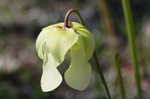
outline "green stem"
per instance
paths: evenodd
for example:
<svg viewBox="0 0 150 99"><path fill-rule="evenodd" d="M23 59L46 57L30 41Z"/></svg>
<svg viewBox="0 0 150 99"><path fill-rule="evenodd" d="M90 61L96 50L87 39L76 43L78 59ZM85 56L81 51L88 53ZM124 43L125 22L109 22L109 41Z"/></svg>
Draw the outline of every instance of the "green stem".
<svg viewBox="0 0 150 99"><path fill-rule="evenodd" d="M104 86L108 99L112 99L110 93L109 89L104 76L101 70L99 62L95 51L93 58L94 57L95 62L97 67L96 67L98 71L100 77Z"/></svg>
<svg viewBox="0 0 150 99"><path fill-rule="evenodd" d="M73 9L69 9L66 14L65 16L64 23L64 27L70 28L71 26L69 23L69 18L72 13L75 13L78 17L80 19L80 23L84 25L85 25L84 21L80 14L77 10Z"/></svg>
<svg viewBox="0 0 150 99"><path fill-rule="evenodd" d="M110 93L105 79L100 67L100 65L98 61L97 55L95 54L94 53L94 58L98 71L98 72L103 84L106 91L106 93L108 97L108 99L112 99ZM84 20L83 19L78 11L74 9L69 9L71 10L68 10L65 16L64 25L64 27L70 28L71 26L69 23L69 19L70 15L74 12L78 17L80 19L80 23L84 25L85 26Z"/></svg>
<svg viewBox="0 0 150 99"><path fill-rule="evenodd" d="M135 34L135 29L132 15L130 5L129 0L122 0L122 2L124 13L125 20L128 34L128 39L130 50L132 60L132 64L135 72L135 76L136 82L137 91L139 99L143 99L141 84L140 69L138 64L137 55L136 48L135 37L134 32Z"/></svg>
<svg viewBox="0 0 150 99"><path fill-rule="evenodd" d="M121 99L126 99L126 95L125 91L124 84L121 71L120 60L118 55L115 55L115 67L118 74L117 73L118 76L119 84L121 96Z"/></svg>

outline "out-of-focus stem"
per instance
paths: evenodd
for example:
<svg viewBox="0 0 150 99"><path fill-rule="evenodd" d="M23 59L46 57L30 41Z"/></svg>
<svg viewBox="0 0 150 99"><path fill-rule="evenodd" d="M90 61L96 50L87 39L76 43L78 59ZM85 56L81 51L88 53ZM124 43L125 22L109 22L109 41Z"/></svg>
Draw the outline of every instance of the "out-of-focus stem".
<svg viewBox="0 0 150 99"><path fill-rule="evenodd" d="M109 89L107 85L107 83L101 69L100 66L96 52L95 52L93 57L95 61L95 63L97 67L96 67L98 71L100 77L104 86L105 90L107 94L108 99L112 99L110 93Z"/></svg>
<svg viewBox="0 0 150 99"><path fill-rule="evenodd" d="M103 24L104 30L108 35L109 36L110 36L113 42L111 42L110 46L112 49L116 49L117 45L117 39L115 33L115 31L111 16L110 12L108 8L108 6L106 0L98 0L98 5L100 12L101 20Z"/></svg>
<svg viewBox="0 0 150 99"><path fill-rule="evenodd" d="M115 60L114 58L115 62L115 67L117 72L119 84L120 89L119 87L120 90L121 98L122 99L126 99L126 95L124 85L123 79L122 75L121 70L120 60L118 55L115 55Z"/></svg>
<svg viewBox="0 0 150 99"><path fill-rule="evenodd" d="M131 56L132 60L132 65L134 69L135 75L136 84L138 96L139 99L143 99L141 84L140 69L139 65L138 64L137 54L136 49L135 37L134 32L135 34L135 28L134 24L131 10L129 0L122 0L122 4L124 12L124 14L126 25L128 36L128 41L130 49Z"/></svg>

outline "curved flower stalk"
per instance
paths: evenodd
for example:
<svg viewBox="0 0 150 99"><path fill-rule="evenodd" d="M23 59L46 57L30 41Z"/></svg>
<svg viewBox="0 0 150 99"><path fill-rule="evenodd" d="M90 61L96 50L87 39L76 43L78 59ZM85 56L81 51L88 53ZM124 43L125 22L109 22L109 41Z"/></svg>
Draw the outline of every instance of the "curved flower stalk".
<svg viewBox="0 0 150 99"><path fill-rule="evenodd" d="M90 81L91 73L91 66L88 61L92 56L94 51L94 41L92 36L90 32L82 25L76 22L71 22L69 27L64 27L64 23L60 23L49 26L43 29L39 35L36 41L36 50L38 54L39 58L43 60L43 71L41 79L41 87L44 92L46 92L51 91L55 89L60 85L62 81L62 77L60 73L57 68L64 61L66 54L70 55L71 61L69 68L67 70L64 75L65 80L68 85L73 88L79 90L84 90L88 85Z"/></svg>

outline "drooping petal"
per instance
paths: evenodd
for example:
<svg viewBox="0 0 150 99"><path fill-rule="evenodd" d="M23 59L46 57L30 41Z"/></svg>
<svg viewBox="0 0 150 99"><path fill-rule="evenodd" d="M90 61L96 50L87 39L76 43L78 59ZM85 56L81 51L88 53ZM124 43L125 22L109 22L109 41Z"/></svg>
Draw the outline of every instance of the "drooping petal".
<svg viewBox="0 0 150 99"><path fill-rule="evenodd" d="M68 69L65 73L65 80L68 85L73 88L79 90L84 90L89 84L91 76L91 67L87 60L84 49L83 48L81 45L76 45L78 46L80 46L75 48L75 49L73 48L70 53L71 55L71 64Z"/></svg>
<svg viewBox="0 0 150 99"><path fill-rule="evenodd" d="M41 87L44 92L51 91L55 89L59 86L62 81L62 78L57 68L63 61L66 54L77 41L78 40L78 36L74 31L73 29L69 28L64 29L63 26L63 24L56 24L43 29L41 33L39 35L36 42L36 48L38 55L43 61L43 72L41 80Z"/></svg>
<svg viewBox="0 0 150 99"><path fill-rule="evenodd" d="M43 92L47 92L55 89L60 85L62 81L62 77L58 70L57 71L57 66L55 65L57 65L52 55L50 54L48 54L48 58L47 59L43 64L43 71L41 79L41 88Z"/></svg>
<svg viewBox="0 0 150 99"><path fill-rule="evenodd" d="M83 43L83 47L86 55L86 58L89 60L92 56L95 48L95 44L92 34L87 30L80 28L82 29L80 29L76 32L81 32L79 33L85 32L87 35L83 35L83 34L80 35L82 39L81 39ZM87 32L88 33L86 33L86 32Z"/></svg>
<svg viewBox="0 0 150 99"><path fill-rule="evenodd" d="M74 30L75 28L76 33L80 35L82 39L83 45L86 55L87 59L89 60L92 56L95 48L95 44L92 33L84 26L76 22L73 22L74 25L73 26Z"/></svg>
<svg viewBox="0 0 150 99"><path fill-rule="evenodd" d="M46 43L46 47L48 51L48 53L52 53L51 54L54 58L57 63L58 63L57 66L62 63L66 54L71 47L76 43L78 39L78 35L76 34L72 28L68 28L64 29L63 26L63 24L55 24L57 25L53 25L49 27L43 29L39 36L38 35L36 46L37 51L40 58L43 59L42 45L45 43Z"/></svg>

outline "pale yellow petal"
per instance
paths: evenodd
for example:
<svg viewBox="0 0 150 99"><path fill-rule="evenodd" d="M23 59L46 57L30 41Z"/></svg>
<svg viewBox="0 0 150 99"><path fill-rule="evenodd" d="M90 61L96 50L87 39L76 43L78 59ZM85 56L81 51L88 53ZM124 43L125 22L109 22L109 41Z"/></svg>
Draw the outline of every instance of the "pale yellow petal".
<svg viewBox="0 0 150 99"><path fill-rule="evenodd" d="M51 54L54 58L57 63L58 63L57 66L61 63L62 63L65 57L65 56L71 47L77 42L78 38L78 36L73 29L69 28L70 29L64 29L63 26L61 28L60 25L55 25L53 26L52 24L52 26L45 28L44 28L40 34L37 39L36 46L37 51L40 58L43 59L43 56L42 45L46 44L46 48L48 51L48 53L52 53Z"/></svg>
<svg viewBox="0 0 150 99"><path fill-rule="evenodd" d="M73 88L79 90L84 90L89 84L91 77L91 65L89 64L85 55L85 53L81 45L80 48L76 49L78 48L76 48L72 50L71 49L70 55L71 53L71 64L68 69L65 73L65 80L68 85Z"/></svg>
<svg viewBox="0 0 150 99"><path fill-rule="evenodd" d="M78 34L82 37L81 38L83 45L83 47L85 51L86 57L88 60L92 57L95 47L94 37L93 36L91 32L84 26L76 22L73 22L73 27L77 34Z"/></svg>
<svg viewBox="0 0 150 99"><path fill-rule="evenodd" d="M47 62L43 64L43 71L41 79L41 88L43 92L46 92L51 91L55 89L60 85L62 81L62 77L58 70L57 71L56 65L57 65L53 59L54 59L53 56L52 57L50 53L48 56L48 58Z"/></svg>

